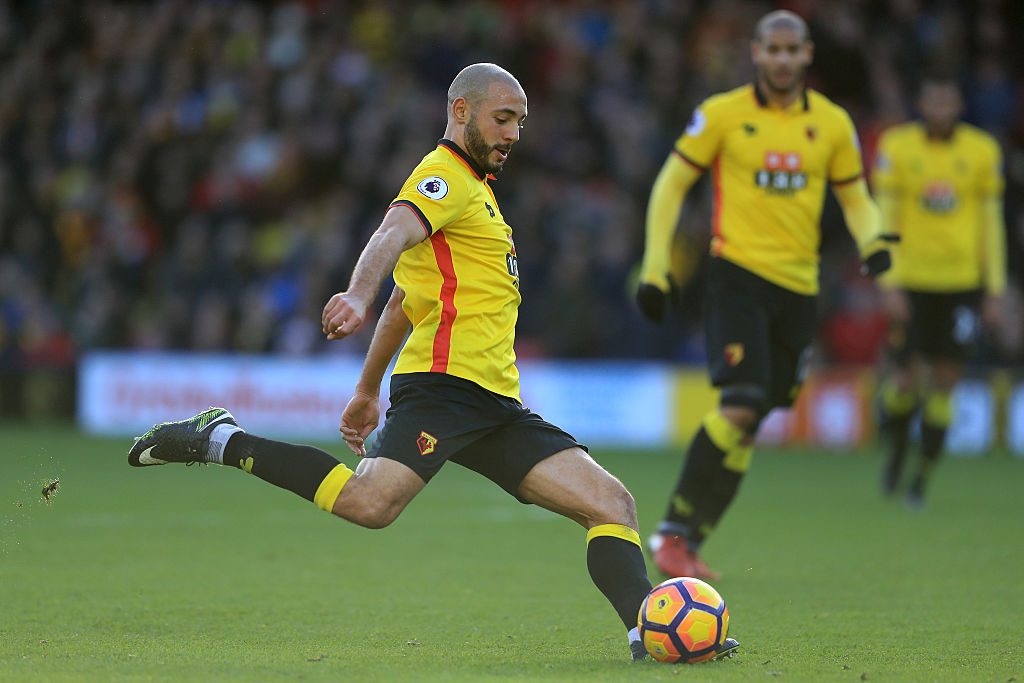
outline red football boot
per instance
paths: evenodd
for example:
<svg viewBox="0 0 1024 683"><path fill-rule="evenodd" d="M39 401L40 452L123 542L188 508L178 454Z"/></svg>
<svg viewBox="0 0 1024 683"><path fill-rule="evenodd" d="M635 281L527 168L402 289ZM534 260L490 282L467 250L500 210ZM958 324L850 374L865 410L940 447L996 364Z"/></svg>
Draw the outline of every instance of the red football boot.
<svg viewBox="0 0 1024 683"><path fill-rule="evenodd" d="M669 577L682 577L686 576L706 580L716 580L720 578L719 574L713 571L700 559L699 555L689 549L687 540L682 536L664 533L658 535L658 540L650 544L653 549L653 559L659 571Z"/></svg>

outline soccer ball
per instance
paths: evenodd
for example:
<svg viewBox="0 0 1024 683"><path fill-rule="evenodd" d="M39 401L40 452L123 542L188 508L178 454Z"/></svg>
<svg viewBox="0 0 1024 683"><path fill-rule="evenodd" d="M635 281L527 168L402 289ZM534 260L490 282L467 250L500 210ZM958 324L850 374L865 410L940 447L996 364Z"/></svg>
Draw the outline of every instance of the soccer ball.
<svg viewBox="0 0 1024 683"><path fill-rule="evenodd" d="M729 614L724 600L712 586L698 579L687 577L668 579L654 587L641 604L638 616L639 635L648 653L658 662L673 663L681 662L694 663L710 660L726 639L729 623Z"/></svg>

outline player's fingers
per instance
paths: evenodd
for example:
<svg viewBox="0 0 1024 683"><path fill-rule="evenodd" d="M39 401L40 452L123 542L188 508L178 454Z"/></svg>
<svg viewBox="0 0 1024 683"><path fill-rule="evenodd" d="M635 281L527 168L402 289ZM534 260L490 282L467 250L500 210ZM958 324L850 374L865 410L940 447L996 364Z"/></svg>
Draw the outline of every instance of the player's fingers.
<svg viewBox="0 0 1024 683"><path fill-rule="evenodd" d="M364 439L377 427L377 422L373 421L366 424L363 429L358 432L360 436Z"/></svg>
<svg viewBox="0 0 1024 683"><path fill-rule="evenodd" d="M322 313L322 325L325 333L329 331L329 325L331 320L338 312L338 305L340 301L339 295L336 294L327 302Z"/></svg>

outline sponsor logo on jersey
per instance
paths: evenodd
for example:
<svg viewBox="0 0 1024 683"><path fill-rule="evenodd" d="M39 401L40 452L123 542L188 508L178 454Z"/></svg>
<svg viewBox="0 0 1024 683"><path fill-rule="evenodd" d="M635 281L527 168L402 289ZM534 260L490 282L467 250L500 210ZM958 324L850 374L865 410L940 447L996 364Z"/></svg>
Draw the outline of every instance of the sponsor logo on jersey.
<svg viewBox="0 0 1024 683"><path fill-rule="evenodd" d="M954 188L949 184L943 181L933 181L926 186L923 191L920 199L922 207L929 212L941 214L948 213L952 211L956 208L958 203Z"/></svg>
<svg viewBox="0 0 1024 683"><path fill-rule="evenodd" d="M773 194L792 194L807 187L807 175L802 169L802 156L799 152L770 150L765 153L763 169L756 170L754 180L756 185Z"/></svg>

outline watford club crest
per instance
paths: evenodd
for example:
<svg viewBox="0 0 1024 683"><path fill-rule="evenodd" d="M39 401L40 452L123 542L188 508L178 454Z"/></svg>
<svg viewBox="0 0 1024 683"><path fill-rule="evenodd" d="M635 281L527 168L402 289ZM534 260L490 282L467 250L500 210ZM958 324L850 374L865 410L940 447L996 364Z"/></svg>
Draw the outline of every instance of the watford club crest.
<svg viewBox="0 0 1024 683"><path fill-rule="evenodd" d="M742 361L744 357L744 345L741 343L729 343L724 348L724 357L728 365L732 367L738 366Z"/></svg>
<svg viewBox="0 0 1024 683"><path fill-rule="evenodd" d="M419 452L421 456L431 455L435 450L437 442L437 438L422 430L416 442Z"/></svg>

